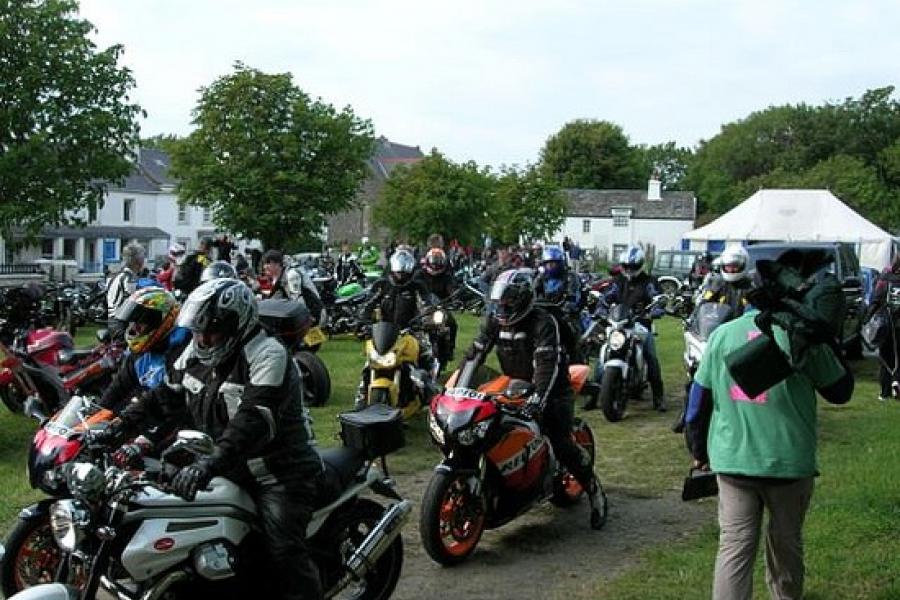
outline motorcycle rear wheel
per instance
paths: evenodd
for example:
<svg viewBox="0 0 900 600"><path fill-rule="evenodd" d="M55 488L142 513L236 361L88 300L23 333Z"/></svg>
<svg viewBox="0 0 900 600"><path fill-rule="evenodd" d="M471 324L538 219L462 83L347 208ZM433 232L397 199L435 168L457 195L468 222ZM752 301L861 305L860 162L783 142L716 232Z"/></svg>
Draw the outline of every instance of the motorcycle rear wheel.
<svg viewBox="0 0 900 600"><path fill-rule="evenodd" d="M571 473L564 471L561 476L554 478L554 487L551 502L558 507L566 507L576 504L584 493L584 489ZM592 469L596 458L596 446L592 430L582 419L578 418L573 420L572 435L575 442L589 454Z"/></svg>
<svg viewBox="0 0 900 600"><path fill-rule="evenodd" d="M23 409L24 398L18 388L13 383L5 386L0 387L0 400L12 413L21 413Z"/></svg>
<svg viewBox="0 0 900 600"><path fill-rule="evenodd" d="M398 535L362 580L339 592L334 598L350 600L387 600L392 594L400 577L404 556L402 537ZM366 499L360 499L349 512L341 515L323 533L322 539L337 545L337 550L343 561L347 560L376 524L380 521L385 509L379 503ZM326 587L334 586L344 574L340 571L324 572Z"/></svg>
<svg viewBox="0 0 900 600"><path fill-rule="evenodd" d="M485 528L485 513L483 497L474 498L470 496L465 476L457 473L435 472L430 480L423 497L420 513L420 536L425 550L434 561L445 566L453 566L466 560L476 547Z"/></svg>
<svg viewBox="0 0 900 600"><path fill-rule="evenodd" d="M600 396L600 402L603 413L607 420L611 422L616 422L620 421L624 418L626 403L626 396L624 386L622 379L622 372L618 369L612 368L606 370L603 375Z"/></svg>

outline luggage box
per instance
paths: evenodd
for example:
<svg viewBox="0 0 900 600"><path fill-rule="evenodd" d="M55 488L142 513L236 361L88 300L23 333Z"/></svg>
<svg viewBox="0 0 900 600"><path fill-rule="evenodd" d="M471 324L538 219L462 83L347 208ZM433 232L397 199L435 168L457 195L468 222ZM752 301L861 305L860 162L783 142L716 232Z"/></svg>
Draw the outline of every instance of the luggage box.
<svg viewBox="0 0 900 600"><path fill-rule="evenodd" d="M359 411L339 414L339 419L341 426L341 436L346 446L362 451L369 460L384 456L401 448L405 445L402 415L401 410L381 404L376 404Z"/></svg>
<svg viewBox="0 0 900 600"><path fill-rule="evenodd" d="M301 342L311 323L310 313L304 303L287 299L268 299L258 303L259 318L262 325L270 334L277 337L290 348L294 348Z"/></svg>

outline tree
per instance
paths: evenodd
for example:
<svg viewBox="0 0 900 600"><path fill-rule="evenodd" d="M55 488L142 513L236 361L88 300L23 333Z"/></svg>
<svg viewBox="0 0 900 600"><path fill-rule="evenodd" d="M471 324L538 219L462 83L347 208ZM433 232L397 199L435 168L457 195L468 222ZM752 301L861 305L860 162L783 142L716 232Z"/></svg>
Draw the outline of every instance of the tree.
<svg viewBox="0 0 900 600"><path fill-rule="evenodd" d="M655 172L659 177L664 190L678 190L683 189L681 185L692 157L692 151L687 148L676 146L674 140L666 143L647 146L640 146L636 147L641 166L640 171L648 176Z"/></svg>
<svg viewBox="0 0 900 600"><path fill-rule="evenodd" d="M145 138L141 138L140 143L141 148L150 148L160 150L170 155L174 154L176 146L185 139L174 134L158 134Z"/></svg>
<svg viewBox="0 0 900 600"><path fill-rule="evenodd" d="M373 153L373 130L370 122L357 117L349 106L339 110L319 100L313 100L294 84L289 73L270 75L236 62L233 73L220 78L201 90L201 97L192 114L196 129L183 141L174 146L172 173L179 181L178 192L182 201L211 209L213 220L217 226L241 237L260 239L265 246L293 251L320 237L328 215L343 211L354 205L357 193L367 173L366 161Z"/></svg>
<svg viewBox="0 0 900 600"><path fill-rule="evenodd" d="M541 152L541 164L546 174L564 188L614 189L628 189L644 186L649 172L642 174L640 158L619 126L607 121L577 120L566 124L559 132L549 138Z"/></svg>
<svg viewBox="0 0 900 600"><path fill-rule="evenodd" d="M567 205L566 198L561 192L555 182L544 176L538 167L530 166L523 170L512 168L503 168L494 183L493 198L488 207L488 219L484 227L492 239L502 244L518 243L520 239L529 240L547 239L560 229L564 221Z"/></svg>
<svg viewBox="0 0 900 600"><path fill-rule="evenodd" d="M479 242L493 187L493 181L487 169L480 168L473 162L453 163L434 148L429 155L412 165L397 167L391 174L373 208L373 217L377 223L387 228L395 235L407 238L410 242L424 242L431 233L441 233L446 240L457 239L463 243Z"/></svg>
<svg viewBox="0 0 900 600"><path fill-rule="evenodd" d="M92 210L102 204L106 182L123 180L131 169L129 158L138 136L137 118L143 111L128 97L135 83L129 70L117 65L122 49L118 44L101 51L87 36L95 29L89 22L77 17L78 3L74 0L0 0L0 234L9 239L13 233L24 234L24 241L33 241L44 226L68 223L83 224L78 211Z"/></svg>

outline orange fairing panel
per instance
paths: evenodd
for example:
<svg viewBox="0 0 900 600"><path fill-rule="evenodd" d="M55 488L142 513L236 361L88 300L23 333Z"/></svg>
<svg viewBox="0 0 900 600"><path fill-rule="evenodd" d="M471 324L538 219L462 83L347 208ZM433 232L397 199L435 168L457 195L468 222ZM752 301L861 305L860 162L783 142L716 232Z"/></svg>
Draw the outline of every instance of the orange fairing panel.
<svg viewBox="0 0 900 600"><path fill-rule="evenodd" d="M504 375L492 380L478 387L478 391L491 394L500 394L506 391L512 378Z"/></svg>
<svg viewBox="0 0 900 600"><path fill-rule="evenodd" d="M526 490L535 484L545 470L549 459L549 453L546 440L530 431L524 428L511 430L492 448L488 451L487 456L496 467L504 479L505 483L508 488L519 490Z"/></svg>
<svg viewBox="0 0 900 600"><path fill-rule="evenodd" d="M571 365L569 368L569 374L571 386L576 393L580 392L589 377L590 369L588 365Z"/></svg>

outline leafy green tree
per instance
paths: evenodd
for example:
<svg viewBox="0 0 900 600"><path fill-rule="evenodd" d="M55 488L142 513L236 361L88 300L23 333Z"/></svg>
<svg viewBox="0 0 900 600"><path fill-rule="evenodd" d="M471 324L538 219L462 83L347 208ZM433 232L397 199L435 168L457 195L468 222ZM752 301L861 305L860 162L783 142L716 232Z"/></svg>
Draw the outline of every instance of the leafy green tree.
<svg viewBox="0 0 900 600"><path fill-rule="evenodd" d="M441 233L446 240L457 239L463 243L472 243L480 241L486 213L492 197L494 182L487 169L480 168L473 162L453 163L434 148L431 153L423 159L411 165L397 167L387 181L373 207L373 216L376 222L390 230L394 235L406 238L412 242L424 242L431 233Z"/></svg>
<svg viewBox="0 0 900 600"><path fill-rule="evenodd" d="M553 235L563 225L567 206L566 198L554 181L544 175L541 170L533 166L529 166L523 170L512 168L503 168L495 180L493 198L489 204L485 229L492 239L502 244L518 243L520 239L529 240L546 239Z"/></svg>
<svg viewBox="0 0 900 600"><path fill-rule="evenodd" d="M201 89L201 97L192 114L196 128L185 140L174 146L172 175L179 180L178 192L182 201L211 209L215 225L242 237L260 239L266 247L277 247L290 251L306 246L321 235L327 216L350 208L367 173L366 161L373 152L373 132L371 123L356 116L349 106L339 110L319 100L313 100L294 84L289 73L270 75L236 62L234 72Z"/></svg>
<svg viewBox="0 0 900 600"><path fill-rule="evenodd" d="M629 142L621 127L611 122L579 119L566 124L560 131L550 137L541 151L540 160L545 173L564 188L613 189L629 189L645 185L649 172L641 172L642 164L639 155Z"/></svg>
<svg viewBox="0 0 900 600"><path fill-rule="evenodd" d="M692 151L688 148L678 147L674 141L661 144L635 147L640 159L641 167L640 171L648 176L655 171L658 175L664 190L682 190L681 185L692 157Z"/></svg>
<svg viewBox="0 0 900 600"><path fill-rule="evenodd" d="M74 0L0 0L0 181L0 234L9 239L13 232L24 233L26 241L34 240L44 226L84 222L76 216L85 209L92 210L103 203L105 181L119 181L129 174L131 164L128 159L138 138L137 118L143 110L128 97L135 83L129 70L117 64L123 47L117 45L101 50L88 38L94 27L87 21L77 17L78 3Z"/></svg>
<svg viewBox="0 0 900 600"><path fill-rule="evenodd" d="M158 134L145 138L141 138L140 142L141 148L149 148L161 150L170 155L174 154L176 146L185 139L174 134Z"/></svg>

